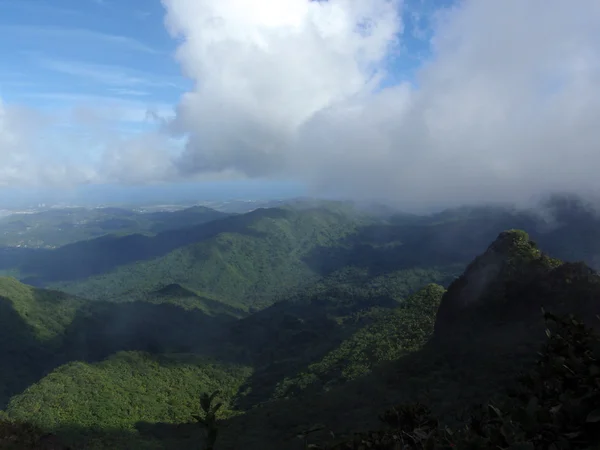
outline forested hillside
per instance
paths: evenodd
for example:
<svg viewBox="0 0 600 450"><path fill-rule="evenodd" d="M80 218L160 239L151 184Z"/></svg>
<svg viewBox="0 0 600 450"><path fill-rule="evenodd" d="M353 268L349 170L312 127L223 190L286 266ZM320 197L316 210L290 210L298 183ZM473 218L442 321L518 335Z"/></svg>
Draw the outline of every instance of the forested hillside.
<svg viewBox="0 0 600 450"><path fill-rule="evenodd" d="M136 263L115 265L113 270L106 266L106 273L78 282L55 284L59 288L71 293L82 293L91 298L99 298L119 301L142 296L155 291L169 284L179 284L196 293L218 299L233 306L242 308L261 307L270 303L277 296L282 296L292 289L319 280L320 272L306 260L315 249L336 247L341 241L355 232L359 226L370 223L372 219L355 213L323 208L300 210L290 209L260 209L247 214L209 223L200 227L161 234L142 244L136 246L141 252L134 249L127 253L129 260L137 259ZM123 255L123 247L128 248L128 242L120 240L110 244L117 255ZM78 255L83 249L73 249L70 260L82 262ZM55 274L55 279L71 279L69 275ZM93 265L97 261L96 256L90 256ZM89 249L89 255L98 255ZM53 259L65 255L53 255Z"/></svg>
<svg viewBox="0 0 600 450"><path fill-rule="evenodd" d="M530 213L502 208L476 208L423 216L366 213L347 203L298 203L288 206L257 211L150 236L109 236L25 256L17 269L40 284L52 283L53 290L31 287L12 278L0 278L0 347L6 364L1 376L3 419L0 423L0 444L28 448L151 449L202 448L206 431L197 415L201 413L200 394L218 391L215 403L222 402L211 429L219 429L215 449L300 449L305 444L295 436L319 425L320 431L310 432L310 441L323 448L350 443L354 432L377 430L359 439L391 439L388 428L380 430L378 415L394 405L417 401L428 404L430 414L442 428L428 427L439 441L444 426L454 426L464 407L491 400L503 402L518 373L531 367L546 336L542 307L555 314L574 313L595 327L594 316L600 312L600 276L583 263L565 263L554 257L567 250L578 259L593 260L594 243L585 248L577 229L595 231L595 215L567 214L550 227ZM554 242L552 256L545 255L524 231L503 231L528 225L536 236Z"/></svg>

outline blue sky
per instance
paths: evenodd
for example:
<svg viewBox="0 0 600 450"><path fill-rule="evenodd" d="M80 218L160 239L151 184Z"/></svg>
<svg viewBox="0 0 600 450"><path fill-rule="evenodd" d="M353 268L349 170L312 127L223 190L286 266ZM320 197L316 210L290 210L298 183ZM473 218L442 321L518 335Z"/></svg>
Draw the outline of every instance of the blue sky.
<svg viewBox="0 0 600 450"><path fill-rule="evenodd" d="M137 0L120 1L110 0L0 0L0 51L4 57L0 71L0 93L5 101L49 109L78 102L123 100L131 107L162 109L177 102L179 97L192 84L181 75L179 67L172 57L177 45L163 27L164 10L159 1Z"/></svg>
<svg viewBox="0 0 600 450"><path fill-rule="evenodd" d="M164 28L165 10L160 0L0 0L0 54L4 55L0 70L0 98L7 104L24 107L58 116L62 113L77 114L80 122L91 116L119 114L119 119L111 125L119 132L134 134L151 130L157 126L149 111L163 117L170 116L182 94L192 89L193 82L182 75L181 69L174 56L178 43ZM406 6L407 12L404 16L405 31L401 50L389 58L390 70L382 86L394 85L400 81L413 80L414 71L428 55L429 25L432 10L448 4L446 0L411 0ZM94 150L82 151L81 147L90 144L86 130L66 118L65 123L54 124L44 137L48 150L71 160L85 162ZM231 185L243 190L251 186L264 186L263 192L278 191L287 194L305 194L301 184L280 181L279 185L257 180L223 184L225 192Z"/></svg>
<svg viewBox="0 0 600 450"><path fill-rule="evenodd" d="M165 9L159 0L0 0L0 51L3 56L3 62L0 68L0 94L5 101L45 108L103 97L107 100L119 99L152 109L164 109L176 104L181 94L190 89L192 82L182 76L180 68L173 56L178 44L167 32L164 25ZM390 73L386 84L393 84L400 80L412 79L415 69L429 56L430 20L432 11L450 5L452 0L410 0L405 6L404 24L405 28L401 53L390 58Z"/></svg>
<svg viewBox="0 0 600 450"><path fill-rule="evenodd" d="M600 3L596 0L580 0L576 8L567 0L406 0L399 12L395 7L400 0L329 0L311 4L308 0L149 0L0 0L0 184L1 196L29 184L41 190L58 187L85 191L83 185L121 186L124 197L134 186L167 184L184 190L213 191L253 186L273 195L313 194L368 198L388 198L403 204L444 204L480 201L510 201L552 190L600 190L598 178L600 129L593 120L600 115Z"/></svg>

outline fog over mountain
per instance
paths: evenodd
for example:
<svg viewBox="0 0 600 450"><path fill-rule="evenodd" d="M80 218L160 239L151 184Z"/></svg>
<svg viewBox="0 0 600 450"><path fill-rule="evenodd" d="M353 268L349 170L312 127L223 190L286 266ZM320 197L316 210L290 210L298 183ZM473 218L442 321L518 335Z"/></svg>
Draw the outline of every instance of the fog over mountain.
<svg viewBox="0 0 600 450"><path fill-rule="evenodd" d="M414 83L401 79L389 87L378 87L378 80L393 68L394 54L403 52L411 33L403 27L405 11L390 1L289 2L277 9L264 2L166 0L167 24L173 33L186 38L176 54L185 72L197 82L195 90L185 95L178 107L174 128L191 133L179 165L186 171L236 170L250 176L285 173L307 180L316 192L333 191L362 196L387 194L405 202L466 202L486 200L516 200L548 190L597 189L595 144L599 131L592 123L600 108L599 79L599 42L600 7L596 2L570 3L562 1L461 2L451 8L438 10L431 22L431 55L417 68Z"/></svg>

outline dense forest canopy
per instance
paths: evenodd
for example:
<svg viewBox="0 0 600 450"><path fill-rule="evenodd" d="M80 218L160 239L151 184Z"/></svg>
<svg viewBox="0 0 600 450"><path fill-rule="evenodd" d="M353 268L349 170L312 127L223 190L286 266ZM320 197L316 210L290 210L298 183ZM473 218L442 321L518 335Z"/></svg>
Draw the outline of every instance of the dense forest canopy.
<svg viewBox="0 0 600 450"><path fill-rule="evenodd" d="M0 352L5 363L0 378L0 448L178 449L183 448L245 449L320 448L394 448L399 442L412 448L544 448L553 438L560 449L593 449L598 437L589 424L596 424L599 396L597 356L600 277L590 266L597 264L600 219L574 200L558 199L546 206L546 214L501 207L464 208L420 216L360 207L348 202L296 202L239 214L222 214L202 208L161 214L127 232L71 242L57 248L5 247L1 261L6 277L0 277ZM137 217L136 213L112 209L94 212L97 222L115 217ZM547 380L543 392L534 380ZM558 404L570 411L556 415Z"/></svg>

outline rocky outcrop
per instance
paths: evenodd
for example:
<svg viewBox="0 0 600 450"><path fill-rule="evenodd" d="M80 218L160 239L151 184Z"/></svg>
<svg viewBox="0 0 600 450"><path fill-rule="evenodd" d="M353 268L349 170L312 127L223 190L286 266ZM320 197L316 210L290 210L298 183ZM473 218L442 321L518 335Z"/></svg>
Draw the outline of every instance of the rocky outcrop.
<svg viewBox="0 0 600 450"><path fill-rule="evenodd" d="M476 258L466 269L464 273L450 285L441 302L435 326L435 337L438 342L454 341L458 339L482 339L491 336L501 344L512 345L532 329L540 330L543 325L541 308L557 313L571 313L590 318L600 313L600 276L583 263L566 263L549 257L540 251L524 231L510 230L500 234L484 253ZM589 320L592 326L599 321Z"/></svg>

